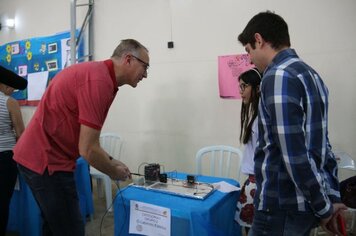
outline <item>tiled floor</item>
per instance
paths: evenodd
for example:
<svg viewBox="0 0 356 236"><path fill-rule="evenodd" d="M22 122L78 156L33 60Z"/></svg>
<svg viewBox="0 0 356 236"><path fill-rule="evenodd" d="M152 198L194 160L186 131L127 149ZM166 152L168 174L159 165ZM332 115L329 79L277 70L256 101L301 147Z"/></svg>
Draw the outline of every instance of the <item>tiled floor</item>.
<svg viewBox="0 0 356 236"><path fill-rule="evenodd" d="M93 192L94 210L94 214L93 219L88 221L85 228L86 236L113 236L114 234L114 213L113 211L109 212L106 211L106 206L105 197L101 198L98 197L98 192L97 190L95 180L93 183ZM114 184L112 185L113 193L113 199L115 198L117 190L117 186ZM120 184L120 188L122 188L131 182L121 182Z"/></svg>
<svg viewBox="0 0 356 236"><path fill-rule="evenodd" d="M93 197L94 203L94 215L93 215L91 220L88 219L88 220L85 227L85 235L88 236L113 236L114 234L114 215L113 211L106 211L106 207L105 198L98 198L97 193L97 191L94 191Z"/></svg>

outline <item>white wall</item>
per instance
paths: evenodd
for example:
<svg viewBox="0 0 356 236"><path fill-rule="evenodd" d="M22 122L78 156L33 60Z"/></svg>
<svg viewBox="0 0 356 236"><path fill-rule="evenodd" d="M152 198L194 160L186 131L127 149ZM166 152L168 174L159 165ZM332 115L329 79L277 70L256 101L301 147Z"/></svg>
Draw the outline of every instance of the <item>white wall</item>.
<svg viewBox="0 0 356 236"><path fill-rule="evenodd" d="M166 170L194 172L194 155L201 146L215 144L224 144L238 146L240 100L223 100L218 97L217 69L217 55L244 53L243 47L238 43L236 38L254 14L269 9L283 16L289 25L292 44L302 58L319 72L330 89L329 136L334 148L344 150L356 158L356 130L354 123L356 116L356 109L354 105L356 82L356 61L353 57L356 53L355 39L356 35L356 1L352 0L339 1L335 0L292 1L278 0L269 1L261 0L250 1L232 0L95 0L94 13L94 41L95 59L100 60L108 58L121 39L134 38L140 41L150 49L151 65L148 78L140 83L136 89L126 86L120 88L118 95L110 110L103 131L117 132L125 138L122 160L128 164L132 171L136 171L139 164L143 162L158 162L164 165ZM0 30L0 44L31 37L44 36L69 29L69 11L70 1L42 0L0 0L0 17L16 16L16 31ZM26 123L30 119L34 108L23 108ZM175 44L174 49L167 49L167 42L172 40Z"/></svg>

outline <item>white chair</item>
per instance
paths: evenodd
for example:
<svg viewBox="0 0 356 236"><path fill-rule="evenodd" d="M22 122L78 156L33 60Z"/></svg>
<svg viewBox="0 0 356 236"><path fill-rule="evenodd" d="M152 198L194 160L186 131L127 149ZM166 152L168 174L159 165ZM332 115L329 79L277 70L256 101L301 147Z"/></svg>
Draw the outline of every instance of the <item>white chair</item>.
<svg viewBox="0 0 356 236"><path fill-rule="evenodd" d="M339 173L343 170L354 172L355 172L354 175L356 175L356 167L355 162L349 154L343 151L334 151L335 157L337 161ZM356 218L355 216L356 214L356 209L350 208L348 208L347 213L351 215L349 218L351 218L351 221L349 225L347 221L346 224L346 231L349 233L353 232L354 227ZM325 232L321 231L322 232L319 231L320 227L319 227L314 230L314 236L325 234ZM341 181L343 180L338 180Z"/></svg>
<svg viewBox="0 0 356 236"><path fill-rule="evenodd" d="M199 175L203 174L203 166L206 166L208 170L210 166L210 171L209 175L213 176L222 177L226 177L231 178L231 175L236 175L236 180L240 180L240 173L242 158L242 151L239 149L234 147L222 145L217 145L211 146L204 147L199 150L196 155L196 174ZM208 159L210 162L203 162L203 159ZM233 173L230 173L232 169Z"/></svg>
<svg viewBox="0 0 356 236"><path fill-rule="evenodd" d="M356 167L355 162L349 154L345 152L341 151L335 151L334 153L338 164L338 168L347 170L356 171Z"/></svg>
<svg viewBox="0 0 356 236"><path fill-rule="evenodd" d="M110 207L112 203L112 183L110 177L91 166L90 167L90 173L92 178L97 180L97 183L98 197L103 197L103 187L102 185L104 184L105 193L106 201L106 208L110 211L112 211L111 207ZM111 156L114 158L120 158L121 151L122 145L122 139L119 135L112 133L104 133L100 135L100 144L103 149Z"/></svg>

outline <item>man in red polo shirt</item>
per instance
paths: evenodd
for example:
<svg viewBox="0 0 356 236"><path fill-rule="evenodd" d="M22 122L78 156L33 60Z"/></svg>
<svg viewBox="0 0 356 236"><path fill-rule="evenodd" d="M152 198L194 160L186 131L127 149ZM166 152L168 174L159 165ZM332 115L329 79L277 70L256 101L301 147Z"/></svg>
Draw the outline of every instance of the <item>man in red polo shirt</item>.
<svg viewBox="0 0 356 236"><path fill-rule="evenodd" d="M140 43L132 39L122 40L114 51L112 57L108 60L104 61L80 63L69 67L57 74L50 84L42 98L37 110L14 150L14 159L19 165L19 169L30 187L44 217L43 230L43 235L73 235L77 236L84 235L84 224L81 216L74 178L74 171L77 157L83 156L92 166L106 174L115 180L124 180L130 176L130 172L127 166L123 163L110 157L100 146L99 139L101 130L110 107L120 86L127 84L135 88L138 82L147 77L147 70L149 66L148 50Z"/></svg>

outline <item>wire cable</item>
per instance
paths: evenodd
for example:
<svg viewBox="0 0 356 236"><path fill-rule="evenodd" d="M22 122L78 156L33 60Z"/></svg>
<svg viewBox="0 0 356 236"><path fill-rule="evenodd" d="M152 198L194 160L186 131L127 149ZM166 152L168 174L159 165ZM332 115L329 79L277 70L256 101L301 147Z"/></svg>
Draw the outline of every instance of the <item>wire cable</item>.
<svg viewBox="0 0 356 236"><path fill-rule="evenodd" d="M138 174L141 174L140 171L141 166L144 165L148 165L150 164L146 162L142 162L138 167Z"/></svg>
<svg viewBox="0 0 356 236"><path fill-rule="evenodd" d="M126 207L124 203L124 198L123 200L122 192L120 186L119 181L114 181L116 186L119 191L123 204L124 212L124 221L122 226L119 232L119 236L120 235L126 221L127 216L127 212ZM102 228L104 219L107 214L112 207L118 195L117 193L110 205L109 208L107 208L101 219L100 226L100 236L102 236Z"/></svg>

